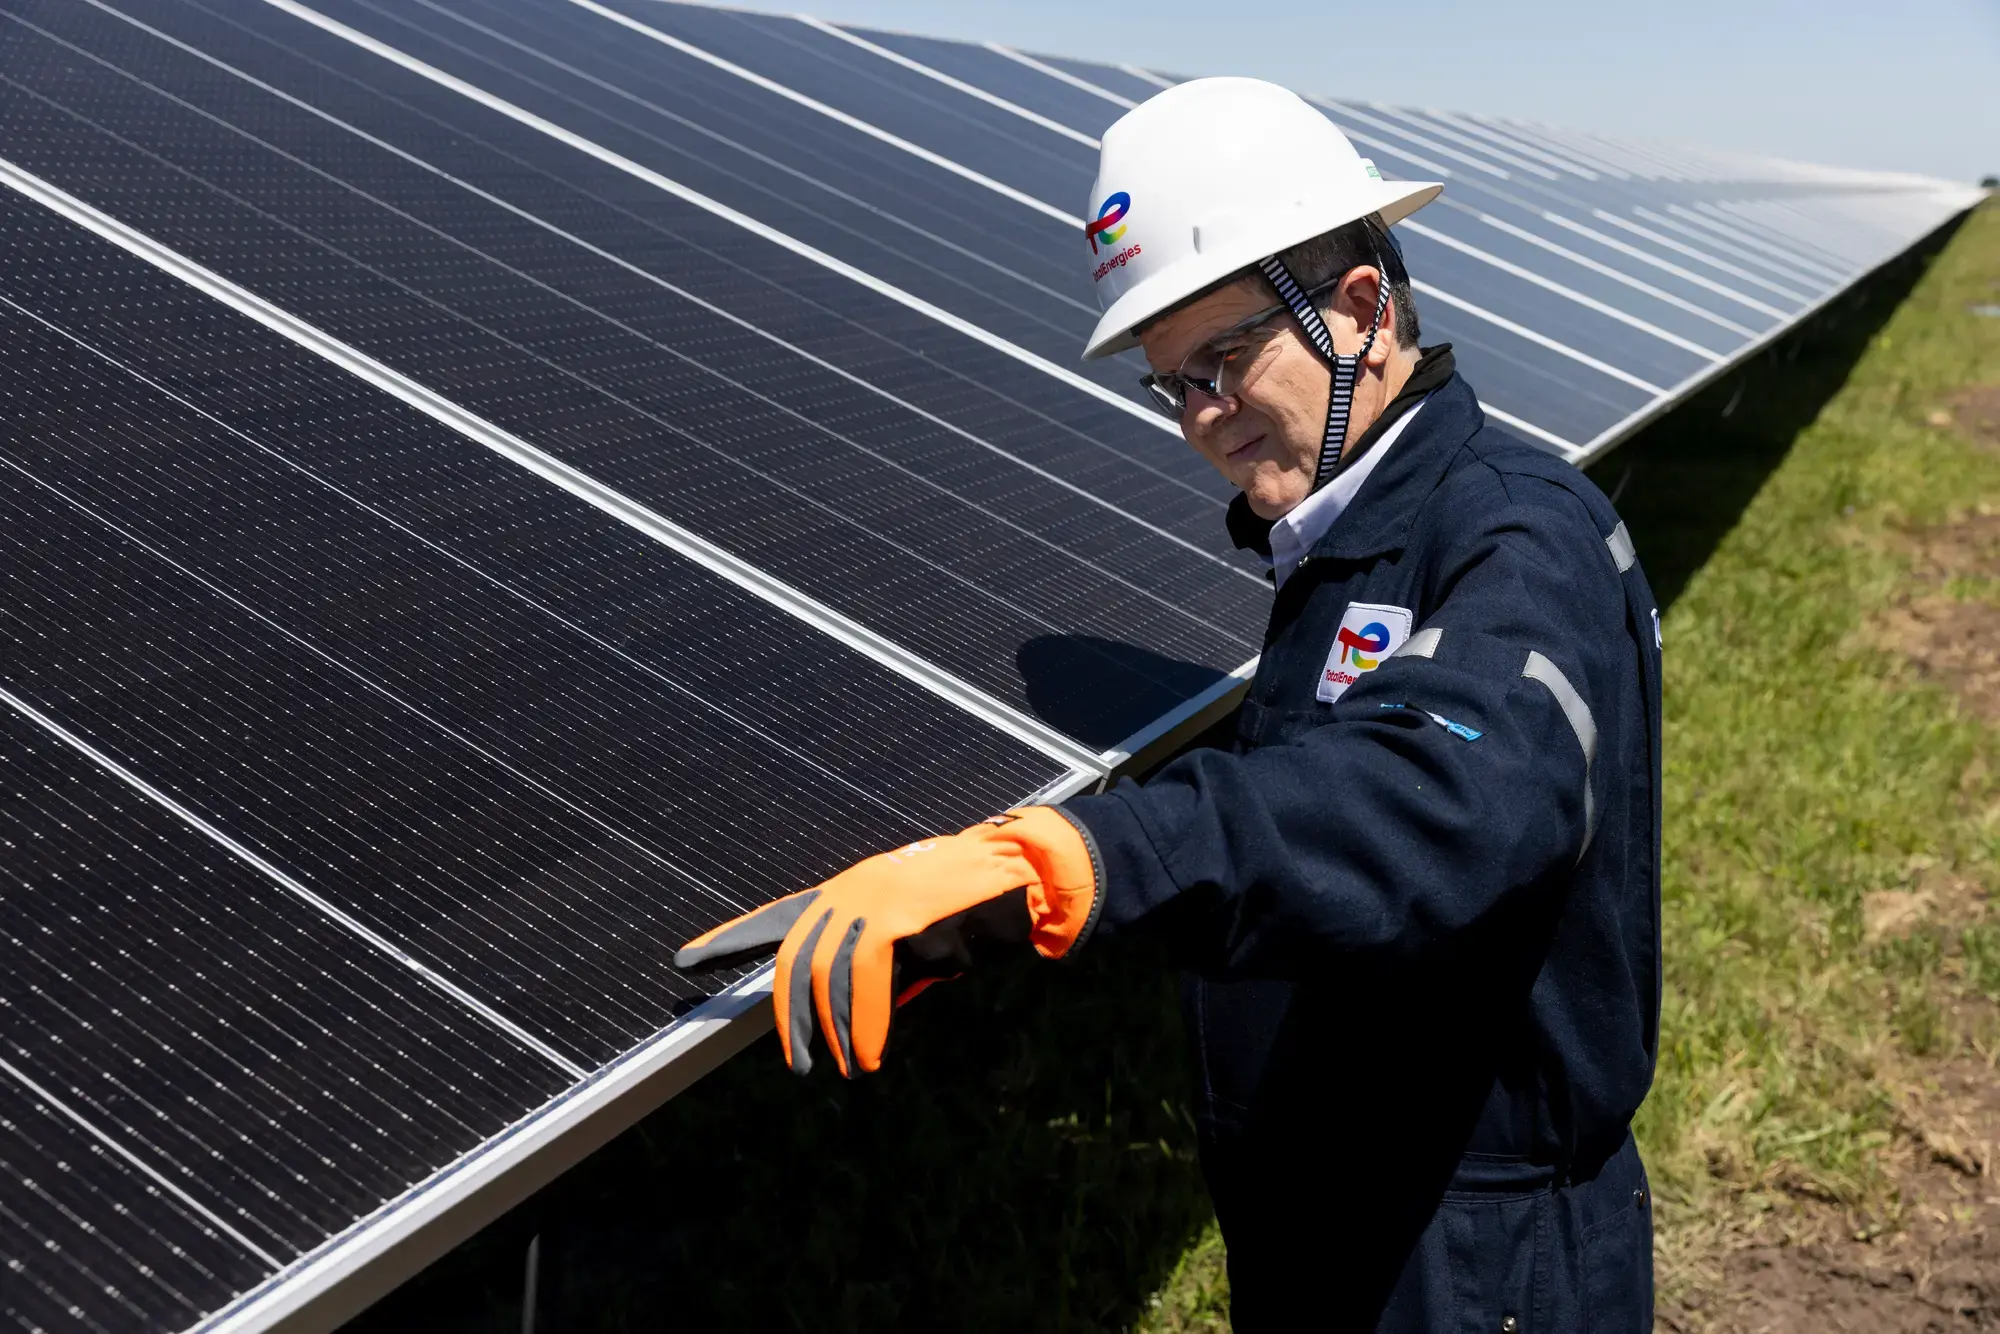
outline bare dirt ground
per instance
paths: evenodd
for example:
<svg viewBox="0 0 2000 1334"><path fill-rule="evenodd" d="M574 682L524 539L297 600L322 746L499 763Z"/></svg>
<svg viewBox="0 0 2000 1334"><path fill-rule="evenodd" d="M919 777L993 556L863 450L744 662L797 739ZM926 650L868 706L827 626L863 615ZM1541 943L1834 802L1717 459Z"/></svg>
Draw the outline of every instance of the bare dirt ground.
<svg viewBox="0 0 2000 1334"><path fill-rule="evenodd" d="M2000 512L1971 512L1955 523L1909 535L1906 550L1915 579L1913 588L1877 620L1871 639L1884 652L1903 655L1918 674L1953 691L1967 709L1990 722L2000 723L2000 603L1978 596L1959 596L1946 585L1969 580L1984 584L2000 582ZM2000 390L1987 390L1993 439L2000 445Z"/></svg>
<svg viewBox="0 0 2000 1334"><path fill-rule="evenodd" d="M1897 1139L1882 1155L1902 1202L1894 1218L1858 1220L1836 1203L1800 1195L1784 1198L1751 1230L1713 1238L1710 1254L1683 1259L1694 1271L1676 1300L1661 1303L1659 1327L1687 1334L1802 1334L1806 1331L1852 1330L1891 1333L2000 1329L2000 1180L1995 1177L1995 1154L2000 1145L2000 1081L1990 1064L1967 1058L1938 1069L1904 1096Z"/></svg>
<svg viewBox="0 0 2000 1334"><path fill-rule="evenodd" d="M2000 447L2000 385L1986 385L1967 389L1954 396L1948 405L1933 412L1929 419L1931 425L1939 427L1957 427L1977 443L1990 447Z"/></svg>

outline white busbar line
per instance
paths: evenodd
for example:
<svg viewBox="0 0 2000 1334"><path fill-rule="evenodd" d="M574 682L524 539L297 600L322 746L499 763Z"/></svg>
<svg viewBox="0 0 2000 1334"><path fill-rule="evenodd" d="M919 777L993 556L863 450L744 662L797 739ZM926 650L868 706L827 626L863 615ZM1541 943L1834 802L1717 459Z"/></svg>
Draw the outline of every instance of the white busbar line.
<svg viewBox="0 0 2000 1334"><path fill-rule="evenodd" d="M862 198L610 83L454 12L418 1L490 38L528 52L558 68L662 116L725 147L865 211L897 227L922 236L1005 277L1095 318L1100 308L1006 267L973 249L940 238L897 213ZM325 111L124 12L101 0L82 1L177 49L372 144L434 174L445 175L433 165L330 114ZM475 191L497 205L538 222L525 212L487 193ZM1035 208L1059 212L1037 200L1030 201ZM600 203L604 201L579 187L577 192ZM474 189L460 180L446 176L464 188Z"/></svg>
<svg viewBox="0 0 2000 1334"><path fill-rule="evenodd" d="M1137 103L1087 80L1000 43L989 41L982 43L986 49L1059 81L1127 109L1135 107Z"/></svg>
<svg viewBox="0 0 2000 1334"><path fill-rule="evenodd" d="M592 1147L683 1090L770 1028L772 967L767 962L589 1077L531 1110L500 1131L215 1312L188 1334L262 1334L268 1330L324 1329L387 1289L396 1280L382 1273L391 1254L434 1256L487 1222L504 1206L503 1182L520 1182L522 1191L547 1180ZM1096 770L1070 770L1015 805L1054 803L1102 784L1105 775Z"/></svg>
<svg viewBox="0 0 2000 1334"><path fill-rule="evenodd" d="M1163 89L1177 86L1175 81L1133 64L1121 64L1115 67L1134 77Z"/></svg>
<svg viewBox="0 0 2000 1334"><path fill-rule="evenodd" d="M1504 121L1510 130L1534 136L1537 140L1551 144L1561 151L1584 154L1587 159L1611 163L1644 180L1677 179L1679 173L1663 170L1658 163L1630 151L1622 145L1592 138L1588 140L1577 134L1566 132L1557 127L1530 122Z"/></svg>
<svg viewBox="0 0 2000 1334"><path fill-rule="evenodd" d="M910 294L651 170L528 112L291 0L265 0L279 8L566 143L828 267L972 337L1113 404L1166 433L1178 435L1177 427L1149 410ZM1575 448L1556 435L1521 419L1506 419L1517 428L1566 450ZM1440 293L1440 298L1475 312L1481 308ZM1385 143L1384 149L1416 161L1412 156ZM1531 334L1532 338L1558 348L1564 346ZM1450 177L1451 171L1439 167L1440 174Z"/></svg>
<svg viewBox="0 0 2000 1334"><path fill-rule="evenodd" d="M1351 124L1338 126L1350 141L1393 156L1413 165L1423 172L1444 181L1460 179L1460 174L1457 170L1435 162L1403 147L1369 135L1353 128Z"/></svg>
<svg viewBox="0 0 2000 1334"><path fill-rule="evenodd" d="M1882 249L1895 246L1906 233L1879 217L1871 219L1867 210L1849 212L1850 207L1861 200L1853 193L1839 193L1809 202L1828 206L1828 212L1800 209L1795 201L1779 198L1736 199L1723 206L1703 204L1703 211L1735 220L1774 240L1789 240L1847 270L1870 262Z"/></svg>
<svg viewBox="0 0 2000 1334"><path fill-rule="evenodd" d="M1802 305L1811 303L1812 299L1794 290L1772 282L1706 252L1625 219L1604 209L1592 209L1592 217L1688 257L1749 284L1765 289Z"/></svg>
<svg viewBox="0 0 2000 1334"><path fill-rule="evenodd" d="M1551 181L1560 181L1560 175L1544 166L1519 155L1505 151L1489 143L1483 143L1443 123L1435 116L1424 115L1375 101L1365 104L1375 111L1396 117L1403 122L1413 122L1425 133L1449 140L1478 153L1495 158L1515 168Z"/></svg>
<svg viewBox="0 0 2000 1334"><path fill-rule="evenodd" d="M36 1099L46 1104L197 1214L204 1218L262 1261L274 1267L283 1263L279 1258L262 1248L212 1210L197 1200L154 1166L12 1063L0 1057L0 1072L12 1079Z"/></svg>
<svg viewBox="0 0 2000 1334"><path fill-rule="evenodd" d="M1504 135L1465 116L1432 108L1424 111L1429 120L1453 125L1476 137L1541 160L1559 169L1593 182L1605 173L1602 169L1584 165L1579 159L1564 158L1529 144L1521 137ZM1620 171L1617 176L1622 179L1627 177Z"/></svg>
<svg viewBox="0 0 2000 1334"><path fill-rule="evenodd" d="M665 545L700 566L1031 747L1067 765L1097 766L1096 753L689 530L244 288L0 158L0 181L390 394L463 435Z"/></svg>
<svg viewBox="0 0 2000 1334"><path fill-rule="evenodd" d="M1552 212L1544 211L1541 216L1545 220L1672 275L1778 320L1789 318L1786 312L1686 268L1661 258L1621 240Z"/></svg>
<svg viewBox="0 0 2000 1334"><path fill-rule="evenodd" d="M1524 125L1477 113L1468 113L1463 119L1477 124L1499 135L1504 139L1536 146L1581 162L1599 172L1621 180L1632 180L1632 173L1619 164L1600 154L1588 154L1569 144L1558 142L1545 135L1538 135Z"/></svg>
<svg viewBox="0 0 2000 1334"><path fill-rule="evenodd" d="M1701 245L1729 249L1741 260L1789 282L1818 284L1822 287L1834 280L1807 273L1751 252L1730 239L1689 225L1683 221L1641 206L1634 206L1632 211L1637 216L1657 226L1670 229Z"/></svg>
<svg viewBox="0 0 2000 1334"><path fill-rule="evenodd" d="M1801 253L1830 265L1838 272L1847 272L1866 264L1869 257L1859 252L1843 253L1830 249L1821 238L1833 238L1826 230L1828 219L1798 212L1772 200L1757 199L1730 202L1726 207L1702 202L1700 212L1740 227L1749 234L1796 248ZM1773 213L1792 220L1783 225L1773 218Z"/></svg>
<svg viewBox="0 0 2000 1334"><path fill-rule="evenodd" d="M528 1180L521 1193L545 1182L597 1144L683 1090L769 1028L772 967L769 962L707 1000L589 1078L549 1099L272 1275L188 1330L186 1334L243 1334L330 1329L401 1280L391 1256L413 1252L426 1261L490 1221L516 1197L504 1185L518 1175ZM565 1152L565 1146L579 1141L586 1147Z"/></svg>
<svg viewBox="0 0 2000 1334"><path fill-rule="evenodd" d="M1727 319L1697 304L1645 282L1621 270L1598 261L1490 214L1479 212L1474 215L1485 224L1622 284L1746 338L1755 337L1756 331Z"/></svg>
<svg viewBox="0 0 2000 1334"><path fill-rule="evenodd" d="M248 434L126 362L0 294L0 303L199 417L225 433L396 531L448 562L643 673L697 708L727 720L766 744L774 753L815 771L867 801L902 817L915 818L888 800L829 770L777 733L704 696L655 665L612 642L420 532L258 438ZM361 679L366 679L300 639L308 650ZM261 613L218 589L219 594L245 607L249 614L268 621ZM653 849L629 839L649 858L658 858ZM64 499L86 513L94 513L65 495ZM0 464L21 471L18 464L0 458ZM619 834L611 825L589 816L608 831ZM370 681L370 688L394 698ZM688 876L697 886L706 889L697 877ZM64 494L44 482L43 486L58 495ZM141 539L131 538L137 545L148 547ZM278 626L279 632L298 639Z"/></svg>
<svg viewBox="0 0 2000 1334"><path fill-rule="evenodd" d="M1349 118L1413 143L1441 156L1454 160L1503 180L1511 180L1510 172L1412 130L1382 120L1350 105L1337 103L1317 95L1308 95L1308 100L1331 112L1338 118Z"/></svg>
<svg viewBox="0 0 2000 1334"><path fill-rule="evenodd" d="M1844 280L1847 275L1830 265L1816 261L1755 237L1743 228L1728 225L1718 220L1676 204L1668 204L1668 211L1678 217L1705 229L1732 243L1769 256L1776 266L1775 271L1786 273L1788 267L1793 272L1789 275L1808 281L1835 282Z"/></svg>
<svg viewBox="0 0 2000 1334"><path fill-rule="evenodd" d="M580 1082L533 1108L450 1163L403 1191L210 1316L187 1334L244 1334L325 1329L392 1286L400 1276L383 1274L390 1256L415 1251L421 1263L490 1221L508 1200L547 1181L588 1151L677 1094L770 1029L772 964L766 962ZM1093 770L1069 770L1014 806L1054 803L1102 784L1105 775ZM520 1182L510 1196L504 1183Z"/></svg>
<svg viewBox="0 0 2000 1334"><path fill-rule="evenodd" d="M0 685L0 702L11 708L175 816L321 914L548 1061L575 1080L587 1077L589 1072L511 1019L326 899L170 795L5 687Z"/></svg>
<svg viewBox="0 0 2000 1334"><path fill-rule="evenodd" d="M1100 148L1099 140L1026 108L822 20L805 14L795 14L793 18L815 29L1003 110L1092 149Z"/></svg>
<svg viewBox="0 0 2000 1334"><path fill-rule="evenodd" d="M1712 362L1720 362L1724 357L1715 351L1557 282L1412 219L1405 219L1401 225L1410 231L1424 236L1585 307Z"/></svg>
<svg viewBox="0 0 2000 1334"><path fill-rule="evenodd" d="M907 210L890 209L792 165L606 79L574 66L527 42L523 42L431 0L415 2L490 39L523 52L563 72L781 174L861 210L899 230L911 233L1060 303L1095 316L1098 312L1097 304L1080 300L991 258L982 248L947 238L907 217ZM973 182L1019 198L1025 205L1064 221L1073 221L1068 214L945 159L945 168ZM105 0L85 0L214 64L213 58L105 5ZM880 249L894 249L893 244L841 221L829 219L831 226ZM672 142L629 122L617 122L641 137L678 152ZM746 177L741 180L755 191L794 202L801 202ZM915 148L887 133L878 136L897 148ZM1019 313L1028 313L996 293L994 298ZM581 106L576 98L556 92L559 99ZM1028 316L1038 323L1048 323L1039 316ZM551 85L540 84L547 91L555 92Z"/></svg>
<svg viewBox="0 0 2000 1334"><path fill-rule="evenodd" d="M1111 502L1065 478L975 434L810 351L626 259L564 229L288 93L95 0L85 0L157 38L397 158L594 255L823 370L930 423L1101 508L1243 578L1263 583L1257 576L1214 553ZM537 280L479 251L474 251L527 282L546 287ZM406 214L364 192L362 196L407 218ZM1112 455L1137 467L1145 466L1112 449ZM604 316L624 331L644 337L622 322ZM723 376L725 380L748 393L758 392ZM429 224L411 218L412 223L429 228ZM463 244L454 237L444 236L454 244Z"/></svg>
<svg viewBox="0 0 2000 1334"><path fill-rule="evenodd" d="M1850 284L1835 288L1794 314L1788 316L1753 342L1737 351L1724 366L1706 368L1685 379L1673 388L1671 397L1642 409L1603 431L1585 447L1584 460L1596 457L1669 409L1674 403L1686 401L1696 390L1747 364L1753 356L1775 344L1794 329L1801 327L1854 288ZM1874 265L1856 277L1856 282L1877 271L1905 252L1905 248L1892 246L1879 256Z"/></svg>
<svg viewBox="0 0 2000 1334"><path fill-rule="evenodd" d="M1661 387L1475 304L1449 294L1425 282L1412 278L1411 285L1414 290L1475 316L1518 336L1606 375L1656 396L1666 393Z"/></svg>
<svg viewBox="0 0 2000 1334"><path fill-rule="evenodd" d="M1179 434L1160 414L886 281L694 189L475 86L293 0L263 0L270 5L644 181L673 196L736 225L1118 409L1158 430Z"/></svg>
<svg viewBox="0 0 2000 1334"><path fill-rule="evenodd" d="M1573 461L1583 453L1582 447L1554 433L1498 408L1483 400L1477 400L1484 415L1525 434L1530 435L1555 447L1567 461Z"/></svg>
<svg viewBox="0 0 2000 1334"><path fill-rule="evenodd" d="M291 0L265 0L271 4L547 134L809 258L960 331L1113 404L1165 432L1178 436L1178 428L1145 408L927 302L632 161L363 34ZM1534 424L1516 420L1510 424L1566 450L1575 447ZM1440 293L1440 298L1475 312L1480 308ZM1410 155L1385 143L1384 148L1409 159ZM1564 346L1531 334L1532 339L1560 348Z"/></svg>
<svg viewBox="0 0 2000 1334"><path fill-rule="evenodd" d="M1074 228L1082 228L1083 220L991 177L760 74L592 0L570 0L579 7L753 85L979 185Z"/></svg>

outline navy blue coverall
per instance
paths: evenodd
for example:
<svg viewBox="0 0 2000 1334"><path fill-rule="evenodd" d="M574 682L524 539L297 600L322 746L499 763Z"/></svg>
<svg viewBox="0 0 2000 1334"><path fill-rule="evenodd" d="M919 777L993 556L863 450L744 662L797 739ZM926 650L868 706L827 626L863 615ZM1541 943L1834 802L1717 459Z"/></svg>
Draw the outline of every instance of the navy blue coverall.
<svg viewBox="0 0 2000 1334"><path fill-rule="evenodd" d="M1101 901L1090 944L1143 928L1167 931L1191 969L1185 1004L1197 1065L1199 1149L1227 1247L1237 1329L1635 1331L1652 1326L1651 1199L1628 1125L1652 1081L1659 1006L1660 681L1657 607L1612 505L1577 469L1487 426L1472 391L1437 348L1418 367L1434 389L1354 499L1279 592L1232 750L1193 750L1145 781L1065 803L1100 858Z"/></svg>

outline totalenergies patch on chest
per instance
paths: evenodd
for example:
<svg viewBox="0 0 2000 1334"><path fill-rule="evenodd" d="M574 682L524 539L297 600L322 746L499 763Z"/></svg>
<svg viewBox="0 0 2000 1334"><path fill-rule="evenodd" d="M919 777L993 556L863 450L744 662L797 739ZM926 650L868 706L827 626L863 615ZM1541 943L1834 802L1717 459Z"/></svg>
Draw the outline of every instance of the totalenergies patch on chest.
<svg viewBox="0 0 2000 1334"><path fill-rule="evenodd" d="M1336 700L1365 673L1373 670L1399 649L1408 638L1413 624L1412 611L1406 608L1380 604L1351 603L1345 611L1328 654L1316 691L1317 700L1330 703Z"/></svg>

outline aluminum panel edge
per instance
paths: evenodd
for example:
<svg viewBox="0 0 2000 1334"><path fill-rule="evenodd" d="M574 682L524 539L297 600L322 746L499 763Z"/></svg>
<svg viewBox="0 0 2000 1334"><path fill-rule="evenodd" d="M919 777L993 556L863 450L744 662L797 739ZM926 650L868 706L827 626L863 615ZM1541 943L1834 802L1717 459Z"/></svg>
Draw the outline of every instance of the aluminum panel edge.
<svg viewBox="0 0 2000 1334"><path fill-rule="evenodd" d="M1938 236L1959 225L1981 201L1976 200L1950 213L1935 225L1869 266L1856 271L1849 280L1731 353L1725 361L1704 368L1671 387L1651 403L1587 442L1570 461L1581 470L1592 466L1645 427L1682 405L1698 391L1738 370L1789 334L1799 330L1822 312Z"/></svg>
<svg viewBox="0 0 2000 1334"><path fill-rule="evenodd" d="M771 1029L772 968L768 963L690 1011L647 1042L537 1109L507 1129L194 1326L187 1334L328 1334L351 1319L742 1050ZM1095 767L1074 767L1024 799L1021 804L1055 801L1102 786L1105 774Z"/></svg>

